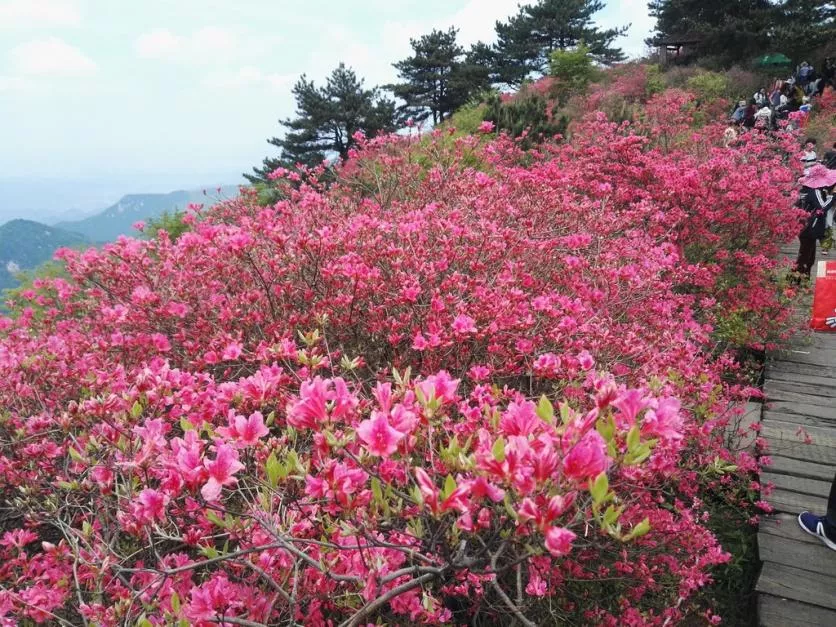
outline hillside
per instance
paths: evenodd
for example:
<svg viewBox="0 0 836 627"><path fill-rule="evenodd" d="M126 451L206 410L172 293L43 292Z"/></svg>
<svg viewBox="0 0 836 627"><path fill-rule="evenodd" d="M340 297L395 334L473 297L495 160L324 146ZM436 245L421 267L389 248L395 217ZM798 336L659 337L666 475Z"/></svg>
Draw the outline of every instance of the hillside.
<svg viewBox="0 0 836 627"><path fill-rule="evenodd" d="M62 247L70 247L83 246L91 242L81 234L29 220L15 219L0 226L0 290L16 286L13 274L20 270L33 269L51 258L55 250Z"/></svg>
<svg viewBox="0 0 836 627"><path fill-rule="evenodd" d="M223 186L219 192L215 189L203 191L199 190L186 191L182 190L164 194L134 194L126 195L115 204L101 212L82 220L61 222L55 225L59 228L82 234L93 242L100 243L114 240L120 235L137 235L132 225L138 221L158 217L165 212L171 212L183 210L191 203L213 206L220 200L228 199L238 195L238 186Z"/></svg>

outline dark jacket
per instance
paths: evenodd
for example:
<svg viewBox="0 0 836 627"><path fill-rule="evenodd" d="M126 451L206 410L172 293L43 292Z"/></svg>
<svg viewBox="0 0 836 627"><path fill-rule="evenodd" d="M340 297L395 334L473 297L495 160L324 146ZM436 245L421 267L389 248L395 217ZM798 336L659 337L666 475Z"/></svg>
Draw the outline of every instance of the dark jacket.
<svg viewBox="0 0 836 627"><path fill-rule="evenodd" d="M804 186L801 191L797 205L809 213L804 225L799 237L813 239L820 239L824 237L826 229L826 216L827 212L833 204L835 196L822 189L814 189Z"/></svg>

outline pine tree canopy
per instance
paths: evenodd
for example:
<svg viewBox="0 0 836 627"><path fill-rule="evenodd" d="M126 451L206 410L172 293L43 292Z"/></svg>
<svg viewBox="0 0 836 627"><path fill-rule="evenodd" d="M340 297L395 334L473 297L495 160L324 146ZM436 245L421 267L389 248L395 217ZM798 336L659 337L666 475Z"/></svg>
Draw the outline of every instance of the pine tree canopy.
<svg viewBox="0 0 836 627"><path fill-rule="evenodd" d="M397 69L401 83L388 86L396 96L404 100L405 104L401 109L419 122L431 117L434 124L438 124L463 105L475 94L489 86L488 71L485 66L473 62L456 40L458 31L454 27L446 31L434 30L429 34L410 41L413 51L413 55L392 65Z"/></svg>
<svg viewBox="0 0 836 627"><path fill-rule="evenodd" d="M345 159L355 142L353 135L360 130L367 136L394 131L397 125L395 103L381 95L379 88L365 89L363 80L358 78L353 70L340 63L328 78L324 87L318 87L303 74L292 89L297 109L296 118L283 120L279 123L286 128L286 136L270 138L267 142L281 150L279 158L266 157L261 168L254 168L254 174L244 174L253 183L266 181L269 173L280 167L292 168L299 164L310 166L317 165L332 155Z"/></svg>

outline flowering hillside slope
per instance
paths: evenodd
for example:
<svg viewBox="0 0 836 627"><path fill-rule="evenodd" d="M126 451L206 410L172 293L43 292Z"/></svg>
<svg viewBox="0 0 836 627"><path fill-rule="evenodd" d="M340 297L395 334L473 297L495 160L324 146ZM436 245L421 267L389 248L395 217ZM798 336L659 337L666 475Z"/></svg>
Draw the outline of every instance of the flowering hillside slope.
<svg viewBox="0 0 836 627"><path fill-rule="evenodd" d="M22 618L63 624L228 625L509 622L626 625L670 624L694 609L687 601L728 557L711 533L702 502L708 493L751 509L756 496L747 479L755 460L725 448L721 430L735 401L749 394L730 347L763 345L781 337L788 316L775 253L798 230L790 193L795 178L778 139L755 135L723 149L721 127L653 122L653 100L643 126L615 125L594 113L573 130L573 141L524 152L510 138L486 136L386 138L362 143L328 188L309 181L275 206L260 207L250 194L189 216L191 230L172 242L163 231L152 242L123 238L99 251L61 253L70 278L37 281L14 317L0 320L0 496L6 533L0 541L0 623ZM661 94L658 107L687 109L690 96Z"/></svg>

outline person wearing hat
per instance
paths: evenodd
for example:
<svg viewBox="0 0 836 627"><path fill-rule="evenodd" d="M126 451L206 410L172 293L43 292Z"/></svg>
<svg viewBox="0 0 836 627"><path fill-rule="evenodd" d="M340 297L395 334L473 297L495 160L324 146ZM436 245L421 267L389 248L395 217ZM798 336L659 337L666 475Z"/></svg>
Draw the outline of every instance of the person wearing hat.
<svg viewBox="0 0 836 627"><path fill-rule="evenodd" d="M800 277L810 277L812 268L815 263L816 249L816 241L824 238L826 234L826 226L827 214L834 206L834 186L836 186L836 171L819 164L811 168L809 174L801 178L799 182L802 186L798 205L809 214L799 235L800 246L796 266L796 271Z"/></svg>

